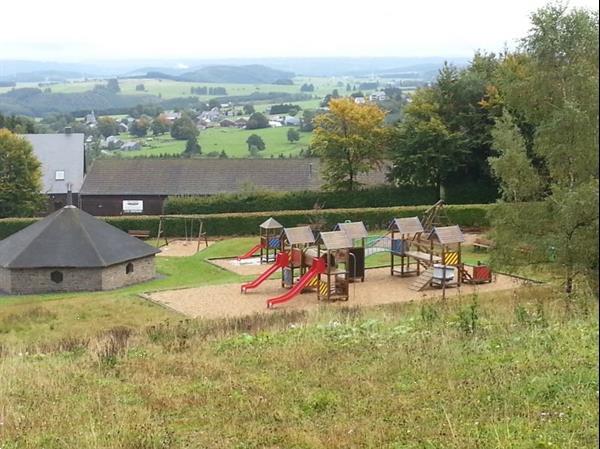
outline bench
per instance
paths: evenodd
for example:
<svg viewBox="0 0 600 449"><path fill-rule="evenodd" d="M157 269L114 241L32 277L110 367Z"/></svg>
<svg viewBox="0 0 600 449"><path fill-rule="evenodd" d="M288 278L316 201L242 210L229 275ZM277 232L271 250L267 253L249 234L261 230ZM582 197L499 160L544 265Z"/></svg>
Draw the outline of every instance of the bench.
<svg viewBox="0 0 600 449"><path fill-rule="evenodd" d="M487 250L493 247L494 243L491 241L486 239L480 238L476 238L473 243L473 247L475 251L480 250Z"/></svg>
<svg viewBox="0 0 600 449"><path fill-rule="evenodd" d="M132 236L141 239L146 239L150 238L150 231L148 230L128 230L127 233Z"/></svg>

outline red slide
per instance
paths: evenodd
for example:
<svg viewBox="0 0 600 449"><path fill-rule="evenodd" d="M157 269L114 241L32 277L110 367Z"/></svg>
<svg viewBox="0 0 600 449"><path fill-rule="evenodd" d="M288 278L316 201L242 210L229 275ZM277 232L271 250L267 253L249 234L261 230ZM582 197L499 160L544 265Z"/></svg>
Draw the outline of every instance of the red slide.
<svg viewBox="0 0 600 449"><path fill-rule="evenodd" d="M313 278L321 273L325 272L325 262L322 258L316 259L315 257L311 269L303 275L293 287L286 293L277 297L267 300L267 307L271 309L274 305L289 301L294 297L300 293Z"/></svg>
<svg viewBox="0 0 600 449"><path fill-rule="evenodd" d="M261 249L262 245L263 244L257 244L249 250L249 251L242 255L237 257L237 260L247 259L253 256L257 251Z"/></svg>
<svg viewBox="0 0 600 449"><path fill-rule="evenodd" d="M253 289L260 285L264 281L269 278L272 274L280 268L287 266L289 261L289 257L287 253L279 253L276 258L275 263L270 267L256 279L253 281L246 283L241 286L241 290L244 294L248 289Z"/></svg>

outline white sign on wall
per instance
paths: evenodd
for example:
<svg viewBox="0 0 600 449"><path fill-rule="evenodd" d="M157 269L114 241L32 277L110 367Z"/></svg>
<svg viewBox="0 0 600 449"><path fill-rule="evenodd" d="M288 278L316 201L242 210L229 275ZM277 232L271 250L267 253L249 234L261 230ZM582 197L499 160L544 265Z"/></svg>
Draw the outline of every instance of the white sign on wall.
<svg viewBox="0 0 600 449"><path fill-rule="evenodd" d="M123 206L122 204L123 212L126 213L143 213L143 200L123 200Z"/></svg>

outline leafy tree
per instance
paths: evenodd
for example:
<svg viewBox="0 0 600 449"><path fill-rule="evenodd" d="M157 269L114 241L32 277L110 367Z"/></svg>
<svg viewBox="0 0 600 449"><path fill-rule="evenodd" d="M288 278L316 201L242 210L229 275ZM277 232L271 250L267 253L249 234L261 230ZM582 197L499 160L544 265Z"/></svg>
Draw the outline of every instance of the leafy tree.
<svg viewBox="0 0 600 449"><path fill-rule="evenodd" d="M249 104L245 104L244 106L243 104L243 110L244 114L249 115L253 114L255 111L255 109L253 105Z"/></svg>
<svg viewBox="0 0 600 449"><path fill-rule="evenodd" d="M14 116L5 116L0 112L0 129L5 128L9 130L19 134L28 133L35 133L36 131L35 122L31 119L26 117ZM58 129L63 129L65 125Z"/></svg>
<svg viewBox="0 0 600 449"><path fill-rule="evenodd" d="M44 203L44 196L40 193L42 189L41 175L41 164L34 155L32 146L23 138L6 129L0 129L0 218L31 216L40 211Z"/></svg>
<svg viewBox="0 0 600 449"><path fill-rule="evenodd" d="M152 131L153 135L162 135L169 131L170 127L168 120L163 115L159 115L152 120L150 127Z"/></svg>
<svg viewBox="0 0 600 449"><path fill-rule="evenodd" d="M269 122L267 118L263 113L255 112L250 116L246 125L246 129L261 129L269 127Z"/></svg>
<svg viewBox="0 0 600 449"><path fill-rule="evenodd" d="M226 150L221 150L221 152L219 154L218 158L221 159L228 159L228 156L226 152L224 151Z"/></svg>
<svg viewBox="0 0 600 449"><path fill-rule="evenodd" d="M109 79L106 86L106 89L114 93L118 93L120 92L120 88L119 83L117 79Z"/></svg>
<svg viewBox="0 0 600 449"><path fill-rule="evenodd" d="M145 86L142 82L142 84L137 84L135 88L136 91L145 91Z"/></svg>
<svg viewBox="0 0 600 449"><path fill-rule="evenodd" d="M440 198L444 199L444 187L456 173L458 168L462 166L464 157L467 153L460 145L459 134L452 132L443 121L439 112L439 108L433 98L434 92L430 90L418 91L413 97L413 100L406 112L407 118L395 131L393 138L394 144L392 176L402 184L410 184L420 186L435 186L439 192Z"/></svg>
<svg viewBox="0 0 600 449"><path fill-rule="evenodd" d="M119 134L119 129L117 121L111 117L106 116L104 117L100 117L97 121L97 127L101 135L106 138L112 136Z"/></svg>
<svg viewBox="0 0 600 449"><path fill-rule="evenodd" d="M287 132L287 138L290 143L296 142L300 140L300 134L297 130L293 128L289 128Z"/></svg>
<svg viewBox="0 0 600 449"><path fill-rule="evenodd" d="M338 89L334 89L332 92L331 97L334 98L338 98L340 97Z"/></svg>
<svg viewBox="0 0 600 449"><path fill-rule="evenodd" d="M311 146L324 163L324 175L327 182L327 187L338 190L354 191L360 187L358 176L380 167L387 155L388 132L384 125L385 113L377 106L373 104L357 105L349 98L331 99L329 112L320 115L315 118L315 129Z"/></svg>
<svg viewBox="0 0 600 449"><path fill-rule="evenodd" d="M220 108L221 104L221 103L218 99L214 98L213 98L209 100L208 105L209 109Z"/></svg>
<svg viewBox="0 0 600 449"><path fill-rule="evenodd" d="M304 110L303 113L301 121L301 125L300 130L304 132L312 132L314 129L314 125L313 121L316 116L316 111L312 110Z"/></svg>
<svg viewBox="0 0 600 449"><path fill-rule="evenodd" d="M184 154L187 156L198 155L202 154L201 147L197 141L197 137L193 136L188 139L186 143L186 148L185 146Z"/></svg>
<svg viewBox="0 0 600 449"><path fill-rule="evenodd" d="M150 127L150 122L149 118L145 116L133 121L129 127L129 132L133 135L137 137L142 137L146 136Z"/></svg>
<svg viewBox="0 0 600 449"><path fill-rule="evenodd" d="M193 121L186 115L182 115L182 117L174 121L171 127L171 135L174 139L181 140L188 140L193 137L198 137L198 130L195 125Z"/></svg>
<svg viewBox="0 0 600 449"><path fill-rule="evenodd" d="M325 108L329 106L331 99L332 101L332 96L331 94L327 94L320 103L320 107Z"/></svg>
<svg viewBox="0 0 600 449"><path fill-rule="evenodd" d="M571 293L578 278L588 279L597 293L598 275L598 137L598 13L577 9L569 11L564 5L556 4L541 9L532 15L532 29L516 53L507 55L498 71L499 101L503 102L506 111L496 124L493 133L493 143L499 154L490 159L492 169L500 182L503 198L492 214L493 234L497 248L492 254L493 262L511 266L527 264L552 263L563 272L565 292Z"/></svg>
<svg viewBox="0 0 600 449"><path fill-rule="evenodd" d="M261 151L265 150L266 146L263 140L259 135L255 134L252 134L247 138L246 142L248 146L248 150L251 154L254 151Z"/></svg>
<svg viewBox="0 0 600 449"><path fill-rule="evenodd" d="M310 84L305 83L301 86L300 91L303 92L314 92L314 86L312 83Z"/></svg>

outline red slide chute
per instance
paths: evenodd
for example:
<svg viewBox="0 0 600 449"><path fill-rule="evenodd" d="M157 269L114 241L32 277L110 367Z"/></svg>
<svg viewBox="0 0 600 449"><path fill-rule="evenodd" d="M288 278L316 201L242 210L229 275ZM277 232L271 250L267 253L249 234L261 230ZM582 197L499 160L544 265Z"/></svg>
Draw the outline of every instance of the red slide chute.
<svg viewBox="0 0 600 449"><path fill-rule="evenodd" d="M247 259L253 256L257 251L261 249L262 245L262 243L260 243L251 248L250 250L242 255L237 257L237 260Z"/></svg>
<svg viewBox="0 0 600 449"><path fill-rule="evenodd" d="M326 268L325 260L321 258L314 258L311 269L303 275L293 287L286 293L271 299L267 300L267 307L272 308L273 306L290 300L300 293L312 279L320 274L325 272Z"/></svg>
<svg viewBox="0 0 600 449"><path fill-rule="evenodd" d="M276 257L275 263L270 267L256 279L253 281L246 283L241 286L241 290L244 294L248 289L254 289L267 279L276 271L280 268L287 266L289 262L289 257L287 253L279 253Z"/></svg>

